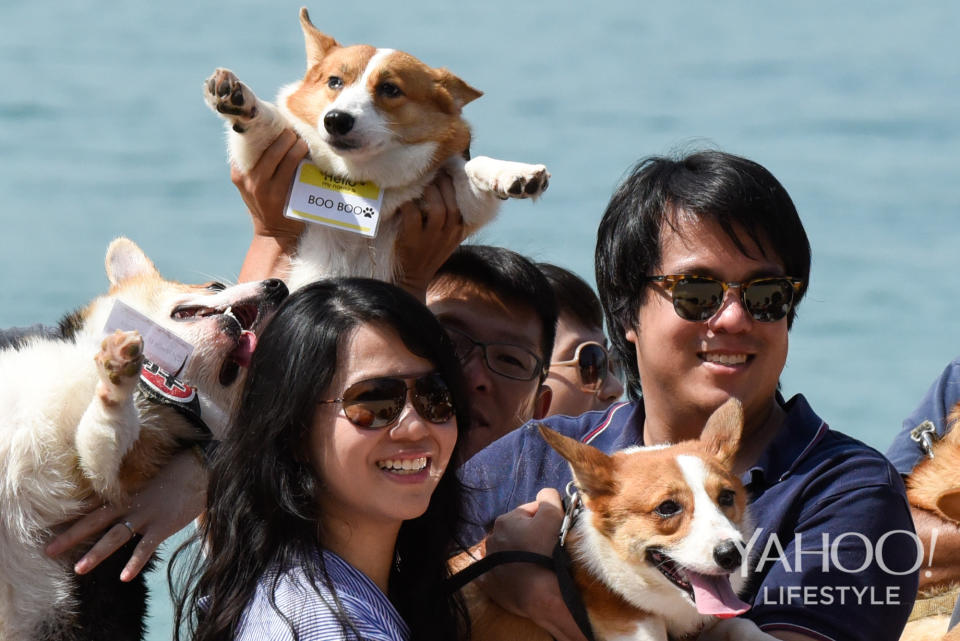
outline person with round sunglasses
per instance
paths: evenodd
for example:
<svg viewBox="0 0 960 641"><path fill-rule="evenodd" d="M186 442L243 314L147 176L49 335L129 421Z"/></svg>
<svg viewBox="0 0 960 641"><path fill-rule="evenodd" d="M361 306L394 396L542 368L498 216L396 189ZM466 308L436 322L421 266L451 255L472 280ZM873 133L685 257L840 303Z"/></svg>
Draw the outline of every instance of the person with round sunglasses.
<svg viewBox="0 0 960 641"><path fill-rule="evenodd" d="M765 168L744 158L717 151L700 151L679 158L651 157L638 164L613 195L598 229L595 277L616 357L623 366L628 402L577 417L553 416L520 427L475 455L460 471L464 486L484 488L471 492L466 545L486 535L486 550L522 549L550 554L563 516L559 497L571 479L570 467L540 438L537 422L610 453L633 446L657 446L699 437L708 417L729 398L740 399L744 414L743 438L733 466L748 491L753 521L746 593L739 595L753 607L741 617L773 637L789 640L896 640L909 615L917 585L917 549L903 485L893 466L879 452L827 426L800 393L788 399L780 394L780 377L787 360L789 331L809 283L811 253L805 230L786 190ZM512 612L529 617L560 641L584 639L564 604L555 575L539 569L502 567L482 581L487 594ZM841 595L870 592L875 598L851 599Z"/></svg>
<svg viewBox="0 0 960 641"><path fill-rule="evenodd" d="M460 511L461 489L451 463L456 454L459 431L469 420L459 364L443 328L421 302L393 285L366 279L338 279L314 283L294 293L281 307L260 338L229 434L221 442L212 457L205 517L191 541L177 552L171 572L186 571L187 580L177 596L176 637L198 641L296 638L305 641L324 639L423 640L463 638L466 616L459 599L443 590Z"/></svg>
<svg viewBox="0 0 960 641"><path fill-rule="evenodd" d="M603 311L597 295L585 281L571 271L550 263L536 263L550 284L556 298L558 315L555 341L546 384L553 391L548 413L576 416L588 411L603 410L622 397L623 391L618 364L609 354L603 328Z"/></svg>

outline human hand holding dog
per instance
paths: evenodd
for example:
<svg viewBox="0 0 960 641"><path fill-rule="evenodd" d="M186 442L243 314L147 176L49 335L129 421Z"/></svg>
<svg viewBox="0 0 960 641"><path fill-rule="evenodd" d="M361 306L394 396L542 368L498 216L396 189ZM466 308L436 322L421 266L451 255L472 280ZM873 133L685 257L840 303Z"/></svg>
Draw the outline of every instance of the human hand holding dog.
<svg viewBox="0 0 960 641"><path fill-rule="evenodd" d="M425 300L427 287L440 267L466 236L466 230L457 204L453 181L446 172L440 171L434 181L426 186L421 197L401 206L397 214L400 218L401 229L396 244L397 263L400 269L400 286L421 300Z"/></svg>
<svg viewBox="0 0 960 641"><path fill-rule="evenodd" d="M587 641L563 601L556 575L547 569L532 565L512 563L499 566L477 579L478 585L492 599L509 612L529 618L559 641ZM507 550L523 550L551 556L557 539L563 517L563 509L559 494L553 487L539 490L535 501L520 506L496 519L493 529L486 539L486 554Z"/></svg>
<svg viewBox="0 0 960 641"><path fill-rule="evenodd" d="M283 213L287 195L298 165L308 152L308 147L291 129L283 131L265 151L249 172L245 173L231 165L231 179L239 192L250 213L253 225L253 237L239 276L240 282L285 276L290 257L295 253L299 237L304 227L303 222L286 218Z"/></svg>
<svg viewBox="0 0 960 641"><path fill-rule="evenodd" d="M129 581L136 577L162 542L187 525L201 513L205 504L207 469L194 452L188 450L179 453L154 477L124 505L103 504L75 522L48 545L45 552L50 556L57 556L101 532L101 538L75 564L74 569L77 574L86 574L130 540L136 533L142 537L120 575L121 581Z"/></svg>

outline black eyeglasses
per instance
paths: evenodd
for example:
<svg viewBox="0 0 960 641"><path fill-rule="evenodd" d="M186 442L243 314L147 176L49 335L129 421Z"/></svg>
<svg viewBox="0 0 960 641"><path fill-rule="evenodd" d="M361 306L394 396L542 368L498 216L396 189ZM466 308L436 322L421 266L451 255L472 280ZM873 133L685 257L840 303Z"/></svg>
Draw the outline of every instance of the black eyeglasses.
<svg viewBox="0 0 960 641"><path fill-rule="evenodd" d="M412 386L408 387L408 379L392 377L373 378L355 383L346 389L340 398L319 401L319 404L342 403L344 414L351 423L361 429L377 429L390 425L398 419L405 405L408 390L412 391L411 400L414 408L422 418L432 423L445 423L453 418L455 411L451 393L446 383L439 373L434 372L412 380Z"/></svg>
<svg viewBox="0 0 960 641"><path fill-rule="evenodd" d="M804 281L790 277L764 277L744 282L726 282L706 276L688 275L651 275L645 280L663 283L665 288L671 295L674 309L681 318L691 321L702 321L711 318L721 307L726 291L732 287L739 288L741 301L744 307L755 320L762 322L773 322L783 319L793 307L795 296L800 292Z"/></svg>
<svg viewBox="0 0 960 641"><path fill-rule="evenodd" d="M447 326L445 328L454 346L456 355L461 363L465 363L475 347L480 348L486 365L490 370L509 379L525 381L535 379L542 371L542 360L531 351L521 346L508 343L490 342L480 342L461 331Z"/></svg>
<svg viewBox="0 0 960 641"><path fill-rule="evenodd" d="M596 393L601 389L608 375L617 375L613 361L609 356L607 349L602 345L594 341L587 341L577 346L573 359L551 363L551 368L563 366L577 366L582 390Z"/></svg>

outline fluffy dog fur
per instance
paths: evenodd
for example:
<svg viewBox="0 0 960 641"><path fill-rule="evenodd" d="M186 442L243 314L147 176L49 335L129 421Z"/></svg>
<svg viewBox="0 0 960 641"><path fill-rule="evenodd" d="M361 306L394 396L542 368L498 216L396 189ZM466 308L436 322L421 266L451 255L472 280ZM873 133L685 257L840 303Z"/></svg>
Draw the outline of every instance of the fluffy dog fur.
<svg viewBox="0 0 960 641"><path fill-rule="evenodd" d="M740 403L733 399L713 413L700 438L668 447L635 447L611 455L542 427L541 434L570 464L585 507L566 541L573 563L572 573L598 641L621 639L663 641L701 634L696 638L734 641L774 639L748 620L737 618L720 619L700 612L712 608L695 602L692 576L700 576L698 583L712 584L714 593L723 594L724 608L742 605L731 592L742 587L741 556L749 527L745 489L730 469L742 431L743 418ZM548 641L550 636L527 619L508 614L473 585L463 589L473 624L473 639L481 641L516 639ZM458 570L473 560L462 554L453 564ZM666 575L683 580L683 588Z"/></svg>
<svg viewBox="0 0 960 641"><path fill-rule="evenodd" d="M164 280L140 249L128 239L118 239L111 244L105 260L111 291L68 320L64 339L34 338L0 352L0 629L2 641L76 641L92 639L137 639L141 633L139 620L127 625L122 637L102 616L125 617L118 592L99 615L80 602L99 591L94 578L78 578L71 570L72 559L50 559L42 550L56 526L82 515L95 501L119 501L154 474L178 448L200 436L196 428L172 408L147 401L135 393L143 359L143 341L137 332L117 332L104 338L101 332L115 301L119 299L196 347L179 379L200 389L204 416L214 418L228 415L242 379L234 361L252 348L251 329L257 329L286 295L286 287L277 280L226 288L219 284L191 286ZM141 584L134 599L141 617L145 595ZM218 432L224 427L215 420L210 427ZM106 570L118 578L119 567Z"/></svg>
<svg viewBox="0 0 960 641"><path fill-rule="evenodd" d="M292 127L309 146L311 159L325 172L353 181L373 181L385 190L380 226L375 240L317 225L307 225L288 281L293 289L325 276L366 276L388 281L397 279L394 247L399 228L398 217L392 215L400 204L420 196L439 169L445 168L454 181L458 206L469 233L491 220L501 199L536 197L547 188L549 175L545 167L479 157L469 160L470 129L461 116L461 108L482 94L445 69L433 69L406 53L364 45L344 47L314 27L305 8L299 13L306 46L307 70L304 78L281 89L276 105L261 100L228 69L219 69L203 84L207 104L226 120L230 161L246 172L283 129Z"/></svg>

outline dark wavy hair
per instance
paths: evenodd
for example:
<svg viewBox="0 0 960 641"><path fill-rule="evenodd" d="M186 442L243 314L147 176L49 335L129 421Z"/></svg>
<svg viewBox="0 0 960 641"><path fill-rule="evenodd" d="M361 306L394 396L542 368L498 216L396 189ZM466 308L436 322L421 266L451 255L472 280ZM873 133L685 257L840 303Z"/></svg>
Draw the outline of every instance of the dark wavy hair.
<svg viewBox="0 0 960 641"><path fill-rule="evenodd" d="M637 164L612 196L599 227L595 258L596 279L611 342L626 373L628 396L635 401L641 396L641 389L634 345L626 340L625 330L635 325L637 313L648 286L647 278L662 262L662 229L675 229L678 215L683 212L716 222L739 250L746 256L750 256L738 233L742 231L755 243L765 258L768 251L783 262L787 274L805 281L787 318L788 327L792 326L796 310L806 291L810 271L811 251L808 239L796 209L786 190L768 170L753 161L720 151L704 150L680 158L650 157Z"/></svg>
<svg viewBox="0 0 960 641"><path fill-rule="evenodd" d="M235 638L244 612L265 574L277 570L274 588L282 573L297 567L315 587L322 583L335 597L330 605L344 629L344 637L358 636L343 612L317 550L324 545L321 513L316 498L319 483L313 465L305 455L318 399L326 398L338 364L338 353L357 326L374 322L395 329L409 351L431 362L448 383L455 403L458 435L470 424L460 365L444 331L425 305L395 286L371 279L349 278L316 282L294 293L285 301L260 337L230 431L212 456L206 515L192 538L177 550L167 576L176 601L174 640L216 641ZM396 547L403 569L391 568L389 596L417 640L457 639L470 632L463 602L443 589L448 573L446 561L454 545L461 506L461 488L452 465L447 466L423 516L402 523ZM458 460L456 448L450 461Z"/></svg>

